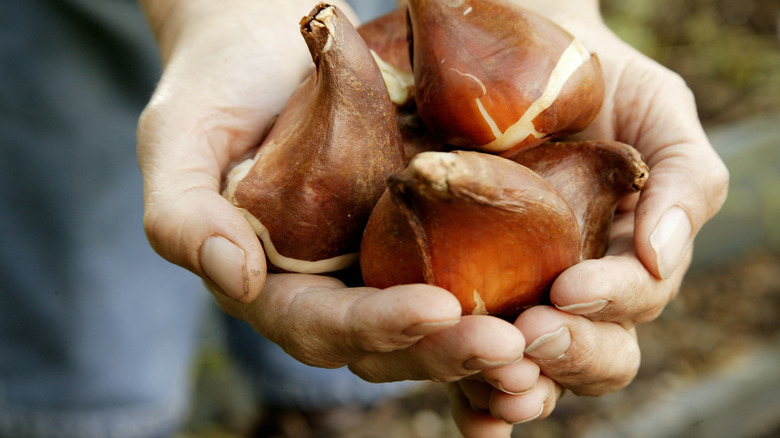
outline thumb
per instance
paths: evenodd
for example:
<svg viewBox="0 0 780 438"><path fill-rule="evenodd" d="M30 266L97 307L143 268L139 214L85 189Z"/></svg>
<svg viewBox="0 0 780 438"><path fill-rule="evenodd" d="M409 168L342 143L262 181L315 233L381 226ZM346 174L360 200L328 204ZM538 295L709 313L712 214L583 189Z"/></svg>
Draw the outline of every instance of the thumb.
<svg viewBox="0 0 780 438"><path fill-rule="evenodd" d="M719 211L726 199L729 177L727 168L710 144L697 117L692 94L680 80L677 84L677 102L673 109L663 105L655 105L649 109L647 117L649 129L640 136L639 149L646 152L650 175L637 204L634 241L638 256L649 271L658 278L667 279L672 275L690 250L694 238L703 225Z"/></svg>
<svg viewBox="0 0 780 438"><path fill-rule="evenodd" d="M219 159L218 146L209 143L217 140L208 135L176 136L166 135L166 125L162 124L154 107L148 107L140 117L138 133L138 160L144 180L144 227L151 246L164 258L193 272L204 279L214 289L240 302L250 302L258 296L265 281L266 271L265 256L261 245L253 230L238 210L219 194L222 169L227 166L228 159Z"/></svg>

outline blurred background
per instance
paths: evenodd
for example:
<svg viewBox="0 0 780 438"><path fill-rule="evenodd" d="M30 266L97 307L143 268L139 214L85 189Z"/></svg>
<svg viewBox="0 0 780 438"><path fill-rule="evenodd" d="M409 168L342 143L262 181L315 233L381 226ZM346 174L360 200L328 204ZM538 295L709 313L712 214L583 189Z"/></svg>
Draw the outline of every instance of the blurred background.
<svg viewBox="0 0 780 438"><path fill-rule="evenodd" d="M639 50L683 76L696 95L701 119L713 144L731 170L730 196L721 213L704 228L696 240L695 259L678 298L670 304L658 320L638 327L643 359L636 381L622 391L593 399L565 394L551 418L515 427L515 437L631 438L696 437L765 438L780 437L780 30L780 0L601 0L605 20L616 33ZM245 392L242 379L221 349L218 332L205 331L198 369L198 395L188 428L180 437L242 437L258 418L258 402ZM357 423L344 437L459 437L450 418L445 390L439 385L425 386L408 397L348 420ZM307 430L292 417L286 427L305 438Z"/></svg>

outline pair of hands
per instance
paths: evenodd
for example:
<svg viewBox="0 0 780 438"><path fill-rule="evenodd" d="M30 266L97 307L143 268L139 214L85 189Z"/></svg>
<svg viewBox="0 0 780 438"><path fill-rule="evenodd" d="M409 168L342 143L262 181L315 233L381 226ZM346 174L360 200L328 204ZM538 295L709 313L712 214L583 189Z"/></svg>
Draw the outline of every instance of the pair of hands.
<svg viewBox="0 0 780 438"><path fill-rule="evenodd" d="M565 271L551 287L552 306L538 306L524 312L513 324L490 316L463 316L457 300L448 292L429 285L408 285L379 290L365 287L349 288L333 277L265 273L265 256L257 237L239 212L218 193L225 170L251 153L261 139L265 127L306 73L311 61L295 24L313 7L314 1L229 0L216 6L205 0L148 0L143 4L160 45L166 70L138 125L138 156L145 183L145 229L157 253L203 277L224 311L251 324L301 362L320 367L348 366L356 375L373 382L413 379L449 382L454 417L465 436L509 436L513 423L549 416L564 388L578 394L598 395L624 387L632 380L641 362L634 324L654 319L675 295L689 263L694 235L720 208L727 193L728 171L710 146L698 120L693 96L681 78L656 64L621 42L601 21L596 0L517 1L559 22L600 56L607 86L606 100L598 118L579 138L616 139L633 145L643 153L652 171L643 192L620 203L606 257L582 262Z"/></svg>

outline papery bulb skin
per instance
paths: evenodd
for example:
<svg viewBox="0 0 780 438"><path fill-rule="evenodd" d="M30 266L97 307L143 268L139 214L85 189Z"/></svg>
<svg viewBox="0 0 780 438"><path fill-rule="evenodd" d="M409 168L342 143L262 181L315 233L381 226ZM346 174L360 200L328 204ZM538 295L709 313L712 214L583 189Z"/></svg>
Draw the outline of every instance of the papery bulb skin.
<svg viewBox="0 0 780 438"><path fill-rule="evenodd" d="M443 151L452 149L432 135L419 117L414 99L414 76L412 70L410 54L408 16L407 7L401 7L364 24L359 27L358 31L374 54L382 72L392 100L397 106L397 121L403 138L407 163L416 154L425 151Z"/></svg>
<svg viewBox="0 0 780 438"><path fill-rule="evenodd" d="M347 18L335 6L320 4L300 22L301 32L311 53L316 70L295 91L253 158L239 165L228 175L224 195L242 210L262 240L268 258L269 270L310 273L338 271L356 263L362 232L371 210L385 189L388 175L401 171L405 165L401 136L395 118L395 107L391 102L381 74L369 49Z"/></svg>
<svg viewBox="0 0 780 438"><path fill-rule="evenodd" d="M395 68L401 71L411 73L412 70L408 37L407 8L398 8L363 24L357 30L370 49Z"/></svg>
<svg viewBox="0 0 780 438"><path fill-rule="evenodd" d="M412 62L415 80L415 98L421 116L427 126L441 141L459 148L474 149L510 157L519 151L542 143L552 138L585 129L597 115L604 98L603 74L597 56L591 53L576 39L556 24L513 3L499 0L409 0L409 7L413 53Z"/></svg>
<svg viewBox="0 0 780 438"><path fill-rule="evenodd" d="M577 218L582 236L582 259L602 258L606 250L611 226L618 203L625 197L642 189L649 175L649 169L642 156L635 148L622 142L589 140L576 142L553 142L520 152L513 160L537 172L554 187L572 208Z"/></svg>
<svg viewBox="0 0 780 438"><path fill-rule="evenodd" d="M451 152L424 152L415 157L402 174L390 176L388 189L372 213L364 234L360 255L361 271L366 285L382 288L398 284L424 282L447 289L460 300L464 314L489 314L511 320L524 309L545 299L552 281L564 270L578 261L580 253L580 237L576 217L564 200L544 179L521 165L497 156L471 151Z"/></svg>
<svg viewBox="0 0 780 438"><path fill-rule="evenodd" d="M407 13L406 8L399 8L361 25L357 30L373 53L382 73L392 100L396 105L403 106L414 101L414 76L412 72L408 34Z"/></svg>

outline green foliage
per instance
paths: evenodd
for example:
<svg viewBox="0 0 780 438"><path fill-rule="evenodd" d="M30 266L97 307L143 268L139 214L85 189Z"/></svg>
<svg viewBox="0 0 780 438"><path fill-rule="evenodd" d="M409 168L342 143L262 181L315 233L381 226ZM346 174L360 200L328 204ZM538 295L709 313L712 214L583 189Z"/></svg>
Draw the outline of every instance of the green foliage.
<svg viewBox="0 0 780 438"><path fill-rule="evenodd" d="M706 123L718 123L759 113L780 112L780 3L776 0L602 0L602 10L607 24L621 37L639 50L683 76L696 95L701 119Z"/></svg>

